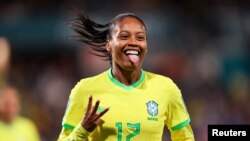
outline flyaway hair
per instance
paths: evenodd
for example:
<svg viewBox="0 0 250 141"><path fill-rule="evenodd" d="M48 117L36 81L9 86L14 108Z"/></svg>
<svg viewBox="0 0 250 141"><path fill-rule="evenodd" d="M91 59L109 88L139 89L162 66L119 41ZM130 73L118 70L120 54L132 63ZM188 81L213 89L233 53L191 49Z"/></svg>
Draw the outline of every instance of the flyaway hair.
<svg viewBox="0 0 250 141"><path fill-rule="evenodd" d="M95 51L93 54L100 57L104 58L106 60L112 61L112 57L110 53L107 51L105 46L108 41L108 40L112 38L111 33L113 25L114 25L119 21L126 17L132 17L136 19L141 22L144 26L146 28L145 24L144 23L139 17L134 14L130 13L124 13L117 16L109 23L105 24L101 24L97 23L84 14L78 10L76 10L76 18L69 21L68 23L69 27L73 29L77 34L78 35L71 36L71 38L84 43L88 45Z"/></svg>
<svg viewBox="0 0 250 141"><path fill-rule="evenodd" d="M105 60L109 60L109 56L110 56L109 52L106 50L105 46L107 42L107 36L108 32L109 24L100 24L93 21L88 17L82 13L81 14L78 10L77 13L77 17L74 19L69 21L68 25L75 31L78 35L71 36L71 38L89 45L95 52L93 54L98 56L101 57L105 58Z"/></svg>

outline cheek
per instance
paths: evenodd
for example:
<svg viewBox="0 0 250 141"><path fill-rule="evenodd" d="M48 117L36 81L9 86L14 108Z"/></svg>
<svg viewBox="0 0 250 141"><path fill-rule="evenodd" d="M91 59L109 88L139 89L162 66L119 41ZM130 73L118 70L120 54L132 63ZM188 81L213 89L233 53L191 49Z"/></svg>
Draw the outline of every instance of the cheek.
<svg viewBox="0 0 250 141"><path fill-rule="evenodd" d="M144 46L146 53L147 51L147 44L145 44Z"/></svg>
<svg viewBox="0 0 250 141"><path fill-rule="evenodd" d="M111 47L112 53L112 54L117 56L121 55L122 51L122 45L123 47L122 43L116 43L118 44L113 44L112 49Z"/></svg>
<svg viewBox="0 0 250 141"><path fill-rule="evenodd" d="M122 54L120 50L118 49L114 49L112 53L112 56L114 60L121 60L122 56Z"/></svg>
<svg viewBox="0 0 250 141"><path fill-rule="evenodd" d="M141 45L145 53L147 53L147 43L144 43Z"/></svg>

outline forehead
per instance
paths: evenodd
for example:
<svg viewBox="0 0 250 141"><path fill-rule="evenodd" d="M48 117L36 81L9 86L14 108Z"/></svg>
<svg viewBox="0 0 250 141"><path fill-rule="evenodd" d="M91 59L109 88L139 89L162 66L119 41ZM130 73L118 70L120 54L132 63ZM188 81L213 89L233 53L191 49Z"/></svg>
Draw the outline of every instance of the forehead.
<svg viewBox="0 0 250 141"><path fill-rule="evenodd" d="M116 22L115 30L118 31L129 31L142 32L146 32L145 29L144 25L137 19L133 17L126 17Z"/></svg>
<svg viewBox="0 0 250 141"><path fill-rule="evenodd" d="M17 91L11 88L4 88L4 89L0 91L0 98L3 99L18 99Z"/></svg>

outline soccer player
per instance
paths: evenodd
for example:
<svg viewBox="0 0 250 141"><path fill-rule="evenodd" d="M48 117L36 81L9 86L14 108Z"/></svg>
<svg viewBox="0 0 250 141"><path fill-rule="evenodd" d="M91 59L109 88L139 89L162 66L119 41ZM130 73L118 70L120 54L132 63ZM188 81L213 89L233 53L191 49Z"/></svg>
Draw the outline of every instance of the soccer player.
<svg viewBox="0 0 250 141"><path fill-rule="evenodd" d="M12 87L8 86L4 86L3 88L0 88L0 140L3 141L40 141L39 135L36 127L32 121L31 120L24 117L19 116L20 105L19 100L18 93L16 89Z"/></svg>
<svg viewBox="0 0 250 141"><path fill-rule="evenodd" d="M147 44L146 27L143 21L136 15L129 13L120 14L107 24L99 24L91 20L83 14L78 13L78 18L70 22L70 26L80 35L75 37L79 40L89 45L95 50L98 56L105 57L111 62L111 68L101 74L91 77L83 79L77 83L71 92L65 114L62 123L63 127L58 140L61 141L149 141L161 141L164 125L170 130L172 141L193 141L194 137L192 129L190 125L190 118L183 101L180 90L170 78L148 72L142 69L142 64L147 51Z"/></svg>

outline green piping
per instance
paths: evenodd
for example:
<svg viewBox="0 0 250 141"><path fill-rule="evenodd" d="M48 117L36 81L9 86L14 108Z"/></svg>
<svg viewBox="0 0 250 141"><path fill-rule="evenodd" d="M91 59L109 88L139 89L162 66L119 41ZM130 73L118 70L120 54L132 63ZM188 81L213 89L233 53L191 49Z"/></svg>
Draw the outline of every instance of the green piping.
<svg viewBox="0 0 250 141"><path fill-rule="evenodd" d="M141 74L140 79L131 85L129 86L123 84L114 77L113 77L111 69L109 69L108 72L109 79L115 84L120 87L126 90L133 90L131 89L135 88L140 85L143 81L145 77L145 74L143 70L141 70Z"/></svg>
<svg viewBox="0 0 250 141"><path fill-rule="evenodd" d="M65 123L64 125L63 123L63 127L67 129L73 130L75 127L71 125Z"/></svg>
<svg viewBox="0 0 250 141"><path fill-rule="evenodd" d="M179 124L178 124L175 126L171 128L174 132L175 131L182 128L190 123L190 119L188 119L183 122Z"/></svg>

